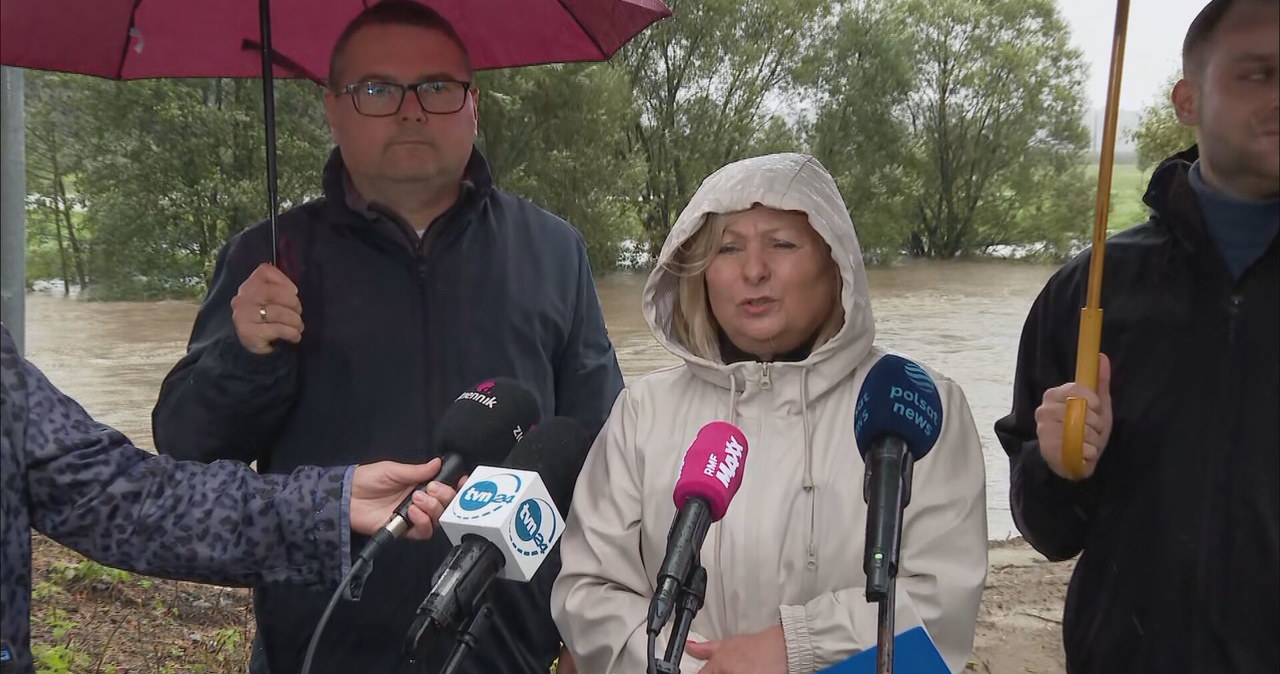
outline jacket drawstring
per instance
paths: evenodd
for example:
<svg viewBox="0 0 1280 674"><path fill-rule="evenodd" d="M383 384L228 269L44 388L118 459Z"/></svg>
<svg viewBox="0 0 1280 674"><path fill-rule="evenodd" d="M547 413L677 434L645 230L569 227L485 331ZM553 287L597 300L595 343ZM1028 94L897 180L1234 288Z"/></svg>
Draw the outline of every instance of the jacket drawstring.
<svg viewBox="0 0 1280 674"><path fill-rule="evenodd" d="M804 457L805 465L804 490L811 491L815 485L813 474L812 439L807 385L808 381L808 368L802 366L800 376L801 405L804 439Z"/></svg>
<svg viewBox="0 0 1280 674"><path fill-rule="evenodd" d="M811 429L808 393L808 376L809 368L801 366L800 383L801 406L804 442L804 477L803 488L809 500L809 531L807 549L807 565L810 570L816 569L816 505L815 482L813 476L813 443Z"/></svg>
<svg viewBox="0 0 1280 674"><path fill-rule="evenodd" d="M736 387L736 377L732 370L729 373L729 401L728 422L732 425L737 425L737 411L739 396ZM717 529L714 548L715 568L720 569L724 568L722 556L722 547L723 538ZM721 597L721 614L726 616L730 615L728 607L728 593L722 586ZM744 381L744 388L743 393L745 394L746 385Z"/></svg>

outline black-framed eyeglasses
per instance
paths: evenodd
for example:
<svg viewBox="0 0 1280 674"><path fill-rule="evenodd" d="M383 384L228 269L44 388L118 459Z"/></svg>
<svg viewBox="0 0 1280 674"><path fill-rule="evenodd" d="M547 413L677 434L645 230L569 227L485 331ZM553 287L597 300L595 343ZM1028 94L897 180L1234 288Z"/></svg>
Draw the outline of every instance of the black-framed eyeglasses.
<svg viewBox="0 0 1280 674"><path fill-rule="evenodd" d="M356 82L343 88L342 93L349 94L358 113L372 117L386 117L396 115L402 107L407 89L413 90L423 110L428 113L442 115L458 113L464 106L472 83L452 80L432 80L405 85L396 83L374 81Z"/></svg>

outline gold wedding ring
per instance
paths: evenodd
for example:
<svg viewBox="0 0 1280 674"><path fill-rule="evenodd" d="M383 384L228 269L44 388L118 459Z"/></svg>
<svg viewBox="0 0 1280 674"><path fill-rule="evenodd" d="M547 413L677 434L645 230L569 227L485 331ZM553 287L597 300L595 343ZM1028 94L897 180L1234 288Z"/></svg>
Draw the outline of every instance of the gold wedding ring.
<svg viewBox="0 0 1280 674"><path fill-rule="evenodd" d="M267 313L265 305L259 308L258 314L260 318L260 322L265 323L267 322Z"/></svg>

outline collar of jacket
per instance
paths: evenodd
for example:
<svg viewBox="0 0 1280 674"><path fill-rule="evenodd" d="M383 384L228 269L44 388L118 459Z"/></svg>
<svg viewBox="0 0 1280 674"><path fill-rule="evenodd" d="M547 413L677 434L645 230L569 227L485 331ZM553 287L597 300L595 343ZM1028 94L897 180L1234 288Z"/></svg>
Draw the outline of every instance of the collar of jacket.
<svg viewBox="0 0 1280 674"><path fill-rule="evenodd" d="M1173 238L1188 251L1194 251L1210 243L1207 228L1200 210L1198 199L1189 181L1189 170L1199 157L1197 144L1163 160L1154 171L1143 198L1144 203L1153 211L1153 221L1170 232Z"/></svg>
<svg viewBox="0 0 1280 674"><path fill-rule="evenodd" d="M391 219L404 226L400 218L381 209L357 208L348 197L348 176L339 148L335 147L331 152L323 171L322 182L325 200L336 218L347 221L357 218L361 221L371 220L380 215ZM470 210L474 204L479 204L494 190L494 184L489 164L481 151L473 146L472 152L464 170L463 181L466 185L455 205L446 211L447 215Z"/></svg>
<svg viewBox="0 0 1280 674"><path fill-rule="evenodd" d="M760 358L741 349L729 339L724 330L720 328L717 332L721 358L725 364L731 364L739 362L759 362ZM790 351L778 354L768 362L800 362L806 359L812 351L819 333L815 332L808 340Z"/></svg>

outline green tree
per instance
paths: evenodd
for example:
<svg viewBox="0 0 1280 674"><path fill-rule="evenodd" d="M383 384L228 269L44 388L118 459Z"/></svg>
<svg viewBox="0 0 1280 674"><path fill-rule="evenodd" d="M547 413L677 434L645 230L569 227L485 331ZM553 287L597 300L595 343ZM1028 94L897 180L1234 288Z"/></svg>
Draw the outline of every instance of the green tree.
<svg viewBox="0 0 1280 674"><path fill-rule="evenodd" d="M917 180L911 205L914 217L907 250L913 255L945 258L993 244L1031 241L1063 241L1083 233L1088 223L1088 183L1077 159L1087 147L1087 132L1082 123L1084 66L1080 52L1070 46L1068 30L1051 0L937 0L908 0L906 8L915 23L912 40L917 54L917 84L905 108L912 135L909 168ZM1053 194L1049 210L1027 209L1028 203L1043 202L1045 194Z"/></svg>
<svg viewBox="0 0 1280 674"><path fill-rule="evenodd" d="M635 93L639 113L629 139L642 158L646 169L638 206L647 246L655 252L702 179L722 165L741 158L777 149L795 149L797 137L790 124L772 109L800 109L794 77L804 55L818 44L812 35L828 8L822 0L671 0L674 17L660 22L633 40L616 59L626 72L629 86Z"/></svg>
<svg viewBox="0 0 1280 674"><path fill-rule="evenodd" d="M33 253L27 272L29 279L58 277L63 281L64 294L69 294L72 284L87 289L86 263L88 252L80 215L82 204L69 187L79 163L78 146L77 103L71 76L32 70L27 80L26 101L28 121L26 125L26 164L28 192L35 197L29 207L28 247Z"/></svg>
<svg viewBox="0 0 1280 674"><path fill-rule="evenodd" d="M1179 79L1179 75L1175 73L1162 89L1163 94L1143 110L1138 126L1129 133L1129 138L1136 145L1138 168L1144 171L1156 165L1164 159L1187 148L1196 142L1193 127L1183 125L1178 120L1170 97L1173 87Z"/></svg>
<svg viewBox="0 0 1280 674"><path fill-rule="evenodd" d="M874 259L893 256L905 243L903 224L909 220L910 177L904 169L910 131L900 114L915 83L910 36L911 19L900 6L876 0L845 4L835 21L829 24L819 37L824 47L809 56L801 75L804 83L813 89L817 107L808 132L808 149L832 172L856 226L864 256Z"/></svg>
<svg viewBox="0 0 1280 674"><path fill-rule="evenodd" d="M643 163L629 147L626 131L635 125L637 115L628 83L622 70L602 63L582 65L554 65L481 73L480 78L480 145L485 152L498 185L523 196L567 220L583 233L593 270L608 270L617 266L621 242L640 236L635 197L643 180Z"/></svg>
<svg viewBox="0 0 1280 674"><path fill-rule="evenodd" d="M158 80L123 83L79 78L75 85L86 109L93 110L80 134L81 167L76 184L86 204L86 219L96 233L90 275L98 282L94 297L134 299L201 295L218 249L235 233L266 216L265 153L261 122L261 85L256 79ZM276 86L281 207L287 208L319 193L319 176L329 145L318 88L308 82L282 81Z"/></svg>

